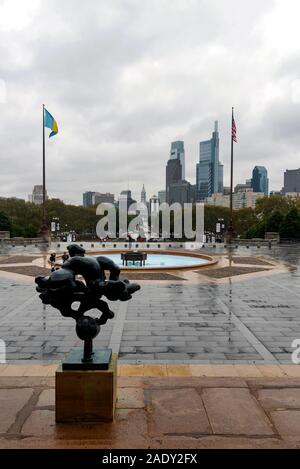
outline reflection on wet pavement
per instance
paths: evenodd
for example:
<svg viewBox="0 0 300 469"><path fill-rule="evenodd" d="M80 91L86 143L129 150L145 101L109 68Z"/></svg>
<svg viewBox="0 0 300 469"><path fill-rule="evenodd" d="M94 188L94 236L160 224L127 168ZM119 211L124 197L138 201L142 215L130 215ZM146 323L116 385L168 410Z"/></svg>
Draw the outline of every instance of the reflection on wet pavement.
<svg viewBox="0 0 300 469"><path fill-rule="evenodd" d="M121 361L134 362L143 361L212 363L291 363L292 341L300 337L300 279L299 270L289 272L231 282L230 278L221 284L184 284L174 280L174 284L165 284L161 282L143 284L143 288L126 306L126 311L122 321L123 332L117 348ZM59 312L49 307L43 310L33 284L0 278L0 318L1 322L0 338L5 340L7 348L7 359L12 360L60 360L71 347L79 344L74 329L74 321L60 316ZM292 245L285 247L260 248L240 248L234 251L233 256L265 255L300 266L300 246ZM112 334L118 322L118 314L116 319L105 325L95 342L95 346L108 346L112 341ZM117 312L119 304L111 304L112 309ZM218 247L213 252L224 252Z"/></svg>

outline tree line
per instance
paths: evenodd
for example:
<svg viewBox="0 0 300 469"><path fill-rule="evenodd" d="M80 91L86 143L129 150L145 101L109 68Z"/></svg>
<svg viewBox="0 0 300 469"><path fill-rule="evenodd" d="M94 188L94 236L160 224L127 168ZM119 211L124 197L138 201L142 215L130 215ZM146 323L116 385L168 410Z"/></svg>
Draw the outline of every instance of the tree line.
<svg viewBox="0 0 300 469"><path fill-rule="evenodd" d="M300 239L300 200L294 200L280 196L258 198L255 209L245 208L233 211L233 223L236 234L242 238L264 238L265 232L279 232L282 238ZM10 231L12 237L25 237L33 238L38 236L42 221L42 207L16 198L0 198L0 231ZM99 219L95 207L85 207L66 204L57 199L49 199L46 204L47 219L49 225L54 218L58 218L61 232L74 231L83 238L96 235L96 226ZM216 224L221 221L227 229L230 217L230 209L225 207L205 205L205 232L216 233ZM129 221L134 217L130 216Z"/></svg>
<svg viewBox="0 0 300 469"><path fill-rule="evenodd" d="M255 208L245 208L233 211L233 224L236 234L241 238L247 239L260 238L264 238L266 232L278 232L281 238L286 239L300 239L300 200L283 197L278 195L267 197L262 197L257 200ZM205 230L214 232L215 228L216 220L223 218L225 226L228 226L230 216L230 212L228 208L213 206L205 206Z"/></svg>

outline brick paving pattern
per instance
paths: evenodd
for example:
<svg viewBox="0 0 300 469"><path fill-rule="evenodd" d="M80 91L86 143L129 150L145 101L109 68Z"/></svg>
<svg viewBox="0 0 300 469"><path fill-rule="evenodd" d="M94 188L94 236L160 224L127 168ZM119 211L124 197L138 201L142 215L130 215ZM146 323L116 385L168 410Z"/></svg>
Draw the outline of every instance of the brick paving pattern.
<svg viewBox="0 0 300 469"><path fill-rule="evenodd" d="M219 279L241 275L259 272L262 272L269 269L265 268L251 267L236 267L232 266L230 267L225 267L206 270L202 270L194 271L197 273L212 278Z"/></svg>
<svg viewBox="0 0 300 469"><path fill-rule="evenodd" d="M264 259L260 259L256 257L251 257L241 256L243 257L234 256L232 259L235 264L240 264L259 265L273 265Z"/></svg>
<svg viewBox="0 0 300 469"><path fill-rule="evenodd" d="M0 258L0 264L4 264L23 263L29 263L41 256L19 255L15 255L17 256L12 256Z"/></svg>
<svg viewBox="0 0 300 469"><path fill-rule="evenodd" d="M50 271L50 268L46 268L38 266L31 265L29 266L19 266L5 267L1 267L1 270L4 271L33 277L40 276L44 276L49 275Z"/></svg>
<svg viewBox="0 0 300 469"><path fill-rule="evenodd" d="M113 344L119 355L121 361L129 363L149 362L174 363L274 363L291 364L292 345L294 339L300 338L300 276L297 270L289 272L231 282L230 278L221 283L185 283L176 279L169 282L143 283L141 291L136 293L130 302L122 303L122 313L118 314L120 302L110 304L111 309L116 312L115 319L103 326L100 334L95 341L95 346L106 346ZM61 360L71 347L79 345L72 319L63 318L58 311L48 306L44 308L39 299L33 283L0 277L0 338L6 342L8 360ZM292 247L287 249L281 248L268 254L299 266L300 249ZM200 274L210 271L203 269Z"/></svg>

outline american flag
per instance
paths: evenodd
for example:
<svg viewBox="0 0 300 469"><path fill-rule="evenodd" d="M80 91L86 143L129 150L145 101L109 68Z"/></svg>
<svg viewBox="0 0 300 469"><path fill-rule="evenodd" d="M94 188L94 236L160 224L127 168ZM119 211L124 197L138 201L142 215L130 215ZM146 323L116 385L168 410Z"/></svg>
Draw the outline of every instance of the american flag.
<svg viewBox="0 0 300 469"><path fill-rule="evenodd" d="M237 142L237 131L235 121L233 115L232 118L232 139L236 144Z"/></svg>

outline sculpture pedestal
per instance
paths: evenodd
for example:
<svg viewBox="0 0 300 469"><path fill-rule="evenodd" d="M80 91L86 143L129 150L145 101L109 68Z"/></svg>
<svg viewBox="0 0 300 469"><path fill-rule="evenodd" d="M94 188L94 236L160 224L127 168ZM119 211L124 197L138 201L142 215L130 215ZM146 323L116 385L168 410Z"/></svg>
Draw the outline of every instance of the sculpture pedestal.
<svg viewBox="0 0 300 469"><path fill-rule="evenodd" d="M112 350L107 348L93 351L92 360L84 362L82 360L83 353L81 348L72 348L62 363L62 370L77 370L75 371L88 370L92 371L101 370L108 370L111 361L112 355Z"/></svg>
<svg viewBox="0 0 300 469"><path fill-rule="evenodd" d="M117 391L117 355L113 354L110 361L108 370L62 370L61 365L56 372L55 387L55 404L56 422L85 422L108 421L113 420L115 408Z"/></svg>

